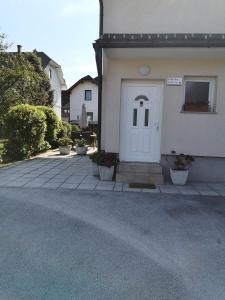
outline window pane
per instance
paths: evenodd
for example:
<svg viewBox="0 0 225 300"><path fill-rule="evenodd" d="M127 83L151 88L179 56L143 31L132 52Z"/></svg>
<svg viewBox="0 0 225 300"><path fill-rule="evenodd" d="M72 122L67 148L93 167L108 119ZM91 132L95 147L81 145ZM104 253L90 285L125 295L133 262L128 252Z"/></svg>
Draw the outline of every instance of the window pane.
<svg viewBox="0 0 225 300"><path fill-rule="evenodd" d="M85 100L88 101L92 100L92 90L85 90Z"/></svg>
<svg viewBox="0 0 225 300"><path fill-rule="evenodd" d="M185 105L184 110L189 111L208 111L209 103L209 98L210 82L201 82L187 81L185 87Z"/></svg>
<svg viewBox="0 0 225 300"><path fill-rule="evenodd" d="M145 127L148 127L149 123L149 109L145 109Z"/></svg>
<svg viewBox="0 0 225 300"><path fill-rule="evenodd" d="M137 126L137 109L134 109L133 114L133 126Z"/></svg>
<svg viewBox="0 0 225 300"><path fill-rule="evenodd" d="M88 121L93 121L93 112L87 112L87 117Z"/></svg>

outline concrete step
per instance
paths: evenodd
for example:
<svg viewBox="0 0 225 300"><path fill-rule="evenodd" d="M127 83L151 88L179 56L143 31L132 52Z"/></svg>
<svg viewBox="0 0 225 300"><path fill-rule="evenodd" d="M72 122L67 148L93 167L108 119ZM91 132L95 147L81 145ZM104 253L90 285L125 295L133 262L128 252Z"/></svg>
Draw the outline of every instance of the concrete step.
<svg viewBox="0 0 225 300"><path fill-rule="evenodd" d="M136 183L149 184L153 184L160 185L164 183L164 179L162 174L156 174L142 175L135 173L137 174L125 173L117 173L116 177L116 181L118 182L129 183Z"/></svg>
<svg viewBox="0 0 225 300"><path fill-rule="evenodd" d="M117 168L116 180L117 182L134 183L155 184L163 184L164 180L162 173L162 168L160 164L144 163L120 163Z"/></svg>
<svg viewBox="0 0 225 300"><path fill-rule="evenodd" d="M160 164L152 163L120 163L117 168L118 172L132 172L139 173L137 172L144 173L162 173L162 168Z"/></svg>

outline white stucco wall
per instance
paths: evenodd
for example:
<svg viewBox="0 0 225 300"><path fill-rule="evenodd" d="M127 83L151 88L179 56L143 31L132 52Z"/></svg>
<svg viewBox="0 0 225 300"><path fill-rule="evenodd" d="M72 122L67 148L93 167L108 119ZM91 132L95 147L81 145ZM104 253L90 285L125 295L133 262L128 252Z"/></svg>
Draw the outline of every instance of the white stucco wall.
<svg viewBox="0 0 225 300"><path fill-rule="evenodd" d="M162 135L161 144L161 154L170 154L173 149L180 153L186 153L198 156L225 157L225 139L223 134L225 126L225 59L215 60L197 59L158 59L130 60L108 59L104 56L104 69L102 115L102 148L110 152L119 152L120 116L121 88L121 80L128 79L143 80L138 71L141 65L149 65L151 68L151 73L145 80L159 80L165 83L163 106ZM172 76L204 76L217 77L216 98L216 114L185 113L181 113L182 106L184 103L184 86L166 86L166 78Z"/></svg>
<svg viewBox="0 0 225 300"><path fill-rule="evenodd" d="M58 74L56 70L53 66L49 65L44 70L48 77L49 77L49 71L51 68L51 76L50 80L52 91L53 89L54 97L54 104L53 108L57 115L61 118L61 96L62 86L60 82L60 80Z"/></svg>
<svg viewBox="0 0 225 300"><path fill-rule="evenodd" d="M76 121L78 116L82 115L81 114L82 105L85 104L87 113L88 112L93 112L93 121L96 122L98 121L98 87L97 85L87 81L87 82L82 83L77 86L71 91L70 98L70 120L72 121ZM92 100L90 101L86 101L85 98L85 90L92 90Z"/></svg>
<svg viewBox="0 0 225 300"><path fill-rule="evenodd" d="M224 13L225 9L225 0L138 0L103 0L104 6L104 33L224 33L225 23Z"/></svg>

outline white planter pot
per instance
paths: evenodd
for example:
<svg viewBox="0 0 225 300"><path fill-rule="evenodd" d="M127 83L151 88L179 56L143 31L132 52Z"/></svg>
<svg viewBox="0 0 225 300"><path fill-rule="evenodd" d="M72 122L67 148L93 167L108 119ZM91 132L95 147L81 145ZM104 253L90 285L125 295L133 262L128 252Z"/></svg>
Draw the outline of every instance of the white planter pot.
<svg viewBox="0 0 225 300"><path fill-rule="evenodd" d="M174 185L185 185L187 183L189 172L188 170L176 170L170 169L170 171L171 179Z"/></svg>
<svg viewBox="0 0 225 300"><path fill-rule="evenodd" d="M59 146L59 150L61 155L69 155L71 151L71 146L70 145L68 146Z"/></svg>
<svg viewBox="0 0 225 300"><path fill-rule="evenodd" d="M87 151L87 147L76 147L76 151L78 155L86 155Z"/></svg>
<svg viewBox="0 0 225 300"><path fill-rule="evenodd" d="M92 163L92 170L93 176L100 176L99 172L99 168L97 164L93 162Z"/></svg>
<svg viewBox="0 0 225 300"><path fill-rule="evenodd" d="M109 168L104 166L99 166L100 179L104 181L111 181L113 177L114 172L114 168L116 167L113 166Z"/></svg>

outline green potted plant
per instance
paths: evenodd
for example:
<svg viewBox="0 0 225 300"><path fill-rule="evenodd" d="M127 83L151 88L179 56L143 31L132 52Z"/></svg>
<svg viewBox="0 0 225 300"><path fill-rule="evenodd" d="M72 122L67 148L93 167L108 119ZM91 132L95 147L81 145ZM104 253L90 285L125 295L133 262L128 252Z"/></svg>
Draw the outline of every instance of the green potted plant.
<svg viewBox="0 0 225 300"><path fill-rule="evenodd" d="M76 151L78 155L86 155L88 147L87 149L87 142L83 137L82 139L78 139L76 142Z"/></svg>
<svg viewBox="0 0 225 300"><path fill-rule="evenodd" d="M112 181L115 169L115 168L118 163L117 155L115 153L111 153L101 152L98 155L97 162L99 169L100 179L104 181Z"/></svg>
<svg viewBox="0 0 225 300"><path fill-rule="evenodd" d="M171 179L174 185L184 185L187 183L189 172L190 166L191 168L193 161L194 163L194 158L190 155L179 154L178 156L175 151L170 152L175 156L174 165L170 170Z"/></svg>
<svg viewBox="0 0 225 300"><path fill-rule="evenodd" d="M100 175L99 172L98 162L99 152L96 152L92 154L88 157L91 159L92 163L92 172L94 176L98 176Z"/></svg>
<svg viewBox="0 0 225 300"><path fill-rule="evenodd" d="M71 147L72 141L69 137L65 136L61 138L58 141L60 154L63 155L69 155L71 151Z"/></svg>

